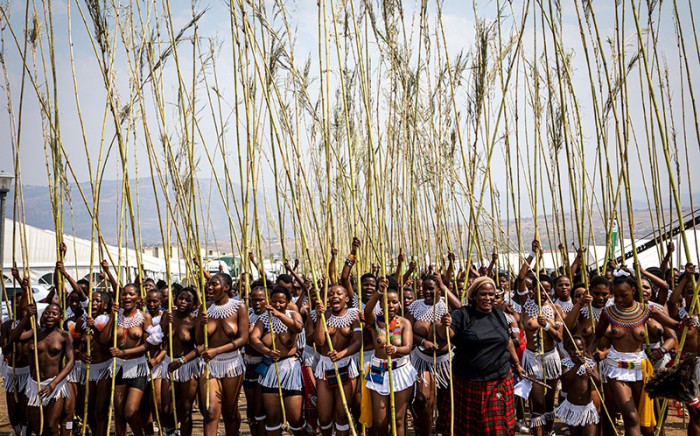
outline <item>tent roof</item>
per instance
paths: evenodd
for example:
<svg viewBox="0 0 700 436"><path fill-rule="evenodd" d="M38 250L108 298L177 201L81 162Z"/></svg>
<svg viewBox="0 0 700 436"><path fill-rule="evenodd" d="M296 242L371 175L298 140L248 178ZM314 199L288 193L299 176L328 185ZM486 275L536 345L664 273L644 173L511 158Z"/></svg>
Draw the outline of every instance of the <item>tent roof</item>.
<svg viewBox="0 0 700 436"><path fill-rule="evenodd" d="M124 249L120 250L114 246L109 246L101 251L97 243L93 245L91 241L64 234L63 241L67 247L64 263L69 273L76 273L76 277L81 277L89 273L91 264L93 272L99 272L99 263L104 257L111 265L119 263L120 257L122 267L137 268L137 260L136 251L132 249ZM56 232L27 225L22 227L26 240L26 250L32 279L37 279L45 274L53 272L56 261ZM8 276L14 258L21 270L23 263L23 257L20 240L13 244L12 237L13 220L5 218L5 229L3 267L4 275ZM165 260L141 253L141 261L148 277L163 277L166 270ZM172 274L177 275L185 271L185 264L171 258L170 267Z"/></svg>

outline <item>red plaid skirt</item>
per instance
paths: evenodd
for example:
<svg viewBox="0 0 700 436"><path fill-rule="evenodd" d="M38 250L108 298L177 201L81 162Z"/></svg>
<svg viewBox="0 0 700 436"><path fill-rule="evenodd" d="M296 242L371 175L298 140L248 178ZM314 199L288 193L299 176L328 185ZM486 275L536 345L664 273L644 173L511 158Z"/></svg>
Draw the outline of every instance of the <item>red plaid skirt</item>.
<svg viewBox="0 0 700 436"><path fill-rule="evenodd" d="M465 435L496 436L511 436L515 434L516 413L515 409L514 382L513 376L509 374L505 379L483 382L463 380L457 377L453 377L454 391L454 436ZM448 393L440 403L440 418L437 424L438 433L450 435L450 399Z"/></svg>

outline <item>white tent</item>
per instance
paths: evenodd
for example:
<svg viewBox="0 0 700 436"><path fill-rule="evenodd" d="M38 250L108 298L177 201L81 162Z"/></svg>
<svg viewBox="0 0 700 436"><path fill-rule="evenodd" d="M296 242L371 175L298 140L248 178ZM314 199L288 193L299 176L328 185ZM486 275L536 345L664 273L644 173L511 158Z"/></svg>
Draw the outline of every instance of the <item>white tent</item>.
<svg viewBox="0 0 700 436"><path fill-rule="evenodd" d="M700 230L690 229L685 231L690 257L687 257L681 234L676 235L673 239L675 246L675 251L671 261L674 268L682 269L687 262L691 262L697 265L700 261ZM646 250L638 254L639 261L642 267L647 268L655 266L660 266L668 241L664 241L660 244ZM499 270L509 270L517 273L528 253L512 253L499 254L498 266ZM603 244L602 246L588 246L585 263L590 267L604 264L606 248ZM540 267L549 270L554 270L562 264L561 255L557 252L545 250L542 257L543 263ZM615 257L621 256L623 252L628 252L632 250L632 239L624 239L624 251L618 243L615 253ZM569 262L573 263L576 256L575 252L568 253ZM637 247L649 241L645 239L638 239ZM633 261L630 257L625 263L631 268ZM485 259L480 262L480 265L488 265L490 261ZM530 267L535 267L535 261Z"/></svg>
<svg viewBox="0 0 700 436"><path fill-rule="evenodd" d="M122 281L135 278L138 270L136 251L132 249L120 251L117 247L109 246L101 251L96 241L93 248L91 241L64 234L63 240L67 247L64 263L67 270L76 280L92 273L100 273L100 262L103 258L108 261L113 275L117 265L121 265L121 277ZM51 284L56 261L56 235L54 231L40 229L26 224L22 229L26 237L26 249L32 282L40 282L46 284ZM13 260L16 259L21 275L24 266L20 239L16 240L14 257L12 237L13 221L5 218L5 229L3 261L3 275L9 278ZM166 272L166 264L164 259L142 254L141 259L145 272L145 276L156 279L164 279ZM185 263L171 258L170 265L172 280L185 274Z"/></svg>

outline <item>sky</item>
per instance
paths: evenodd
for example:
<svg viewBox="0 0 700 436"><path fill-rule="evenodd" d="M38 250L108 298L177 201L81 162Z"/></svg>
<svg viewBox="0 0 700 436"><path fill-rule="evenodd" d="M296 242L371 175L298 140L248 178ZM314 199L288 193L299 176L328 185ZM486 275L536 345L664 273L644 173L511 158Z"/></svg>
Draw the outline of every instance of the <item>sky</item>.
<svg viewBox="0 0 700 436"><path fill-rule="evenodd" d="M104 83L97 65L94 48L80 13L85 3L56 0L51 2L54 24L56 75L63 142L79 181L86 181L90 178L86 158L85 141L93 163L102 148L106 153L110 145L101 141L103 128L112 131L111 125L103 126L105 103ZM24 26L24 2L3 2L3 8L10 19L2 34L6 66L10 89L8 93L3 79L0 103L4 110L9 105L7 95L11 96L15 122L22 106L20 156L23 183L30 185L47 185L46 155L43 144L39 103L31 81L26 80L22 99L23 63L11 30L21 39ZM699 146L692 121L692 106L679 72L682 66L677 50L671 2L663 2L658 26L662 29L658 42L658 53L662 63L668 66L668 92L673 98L675 127L680 145L680 161L688 160L683 147L688 149L689 158L696 161L699 156ZM225 96L229 113L233 108L230 23L227 5L221 0L193 2L171 1L174 26L178 30L190 20L193 10L205 11L199 23L199 36L211 42L218 66L221 93ZM561 1L561 13L564 31L562 44L571 55L571 71L582 114L584 139L593 143L595 138L587 69L580 39L574 1ZM477 18L493 22L497 14L496 1L478 2L478 8L470 2L448 1L442 4L443 20L449 54L455 54L462 50L468 51L473 45ZM286 3L292 27L296 34L295 55L299 60L311 56L311 76L319 76L318 55L317 1L299 0ZM11 119L6 110L0 113L0 171L12 172ZM645 144L641 145L640 156L630 156L630 168L634 195L642 202L643 196L644 163L649 159ZM601 32L604 38L613 38L615 10L613 1L595 1L595 6ZM175 112L177 81L174 67L171 61L166 66L164 89L169 97L168 108ZM129 151L135 155L130 173L142 177L148 176L147 155L143 148ZM117 88L123 92L128 86L127 68L122 52L113 64L117 75ZM694 171L689 173L681 166L681 185L685 202L700 178ZM688 34L688 50L695 53L688 2L680 1L682 25ZM104 179L120 178L121 170L116 150L111 148ZM403 2L405 22L412 36L417 31L415 2ZM503 175L506 169L503 159L495 159L492 163L497 185L505 186ZM629 115L638 133L644 132L640 106L632 105ZM529 20L523 42L523 48L527 58L533 48L533 22ZM636 45L636 32L628 9L625 32L627 45ZM700 78L700 59L691 56L689 70L695 84ZM629 81L632 102L639 83L637 78L632 77ZM35 58L41 76L42 65L51 61L42 58L40 49ZM81 131L77 106L79 100L85 131ZM434 18L437 9L436 2L430 1L428 9ZM519 20L521 2L516 1L511 3ZM46 53L47 28L42 26L42 42ZM71 41L75 60L75 86L70 51ZM36 6L41 17L42 2L30 2L30 8ZM682 116L685 111L687 133L683 133ZM368 47L372 58L377 52L375 47ZM335 85L339 77L335 70L332 75ZM514 20L507 11L503 20ZM233 134L236 125L229 125L229 134ZM36 83L43 93L46 84ZM160 11L164 2L155 1ZM264 175L270 175L269 168L263 168Z"/></svg>

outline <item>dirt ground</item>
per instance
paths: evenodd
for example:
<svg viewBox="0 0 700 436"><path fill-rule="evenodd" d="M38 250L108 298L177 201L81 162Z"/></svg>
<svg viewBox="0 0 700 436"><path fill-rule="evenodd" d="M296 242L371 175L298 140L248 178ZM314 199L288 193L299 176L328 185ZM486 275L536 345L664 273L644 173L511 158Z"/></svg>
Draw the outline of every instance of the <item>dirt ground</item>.
<svg viewBox="0 0 700 436"><path fill-rule="evenodd" d="M672 408L670 415L664 428L664 432L666 436L679 436L687 434L685 427L683 418L679 416L676 410ZM0 436L13 435L8 418L4 391L0 386ZM202 435L202 416L196 413L194 423L194 436ZM556 435L564 435L563 424L558 423L555 425ZM248 436L250 435L247 424L244 423L241 428L241 435ZM240 410L245 411L245 401L242 394L241 399ZM619 435L622 436L625 430L620 426L618 426ZM219 434L223 434L223 421L220 426L220 430ZM407 435L415 435L411 427Z"/></svg>

